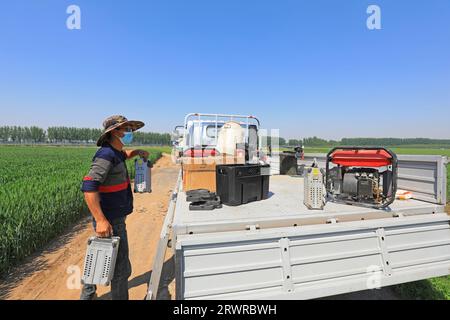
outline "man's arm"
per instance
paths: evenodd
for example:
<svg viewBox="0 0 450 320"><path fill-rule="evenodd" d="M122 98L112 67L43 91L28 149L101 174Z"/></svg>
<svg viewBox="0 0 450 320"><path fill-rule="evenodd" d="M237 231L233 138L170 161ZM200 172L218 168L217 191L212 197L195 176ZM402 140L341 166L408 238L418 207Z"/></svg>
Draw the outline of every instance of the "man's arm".
<svg viewBox="0 0 450 320"><path fill-rule="evenodd" d="M112 168L113 154L107 151L101 152L98 152L93 160L89 173L83 179L81 190L84 194L85 201L92 215L96 221L96 232L99 237L109 237L112 233L112 227L106 218L104 213L101 208L99 190L100 184L104 182L111 168Z"/></svg>
<svg viewBox="0 0 450 320"><path fill-rule="evenodd" d="M90 211L96 222L96 232L99 237L109 237L112 233L112 227L109 222L106 218L101 208L100 203L100 198L99 193L94 191L90 192L86 191L84 195L85 200Z"/></svg>

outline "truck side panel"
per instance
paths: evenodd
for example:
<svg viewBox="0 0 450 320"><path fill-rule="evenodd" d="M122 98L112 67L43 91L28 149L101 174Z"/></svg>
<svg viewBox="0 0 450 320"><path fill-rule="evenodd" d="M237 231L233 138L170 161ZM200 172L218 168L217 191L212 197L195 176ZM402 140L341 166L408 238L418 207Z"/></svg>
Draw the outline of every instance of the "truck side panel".
<svg viewBox="0 0 450 320"><path fill-rule="evenodd" d="M179 235L177 241L177 299L297 299L314 298L362 290L450 274L450 217L445 214L436 214L425 217L403 217L370 221L338 223L326 225L203 234Z"/></svg>

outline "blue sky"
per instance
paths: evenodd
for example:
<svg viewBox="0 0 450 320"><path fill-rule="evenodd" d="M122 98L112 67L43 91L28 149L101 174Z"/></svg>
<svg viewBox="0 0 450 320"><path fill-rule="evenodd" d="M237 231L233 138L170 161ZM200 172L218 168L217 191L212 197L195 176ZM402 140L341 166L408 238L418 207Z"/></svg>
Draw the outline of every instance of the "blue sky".
<svg viewBox="0 0 450 320"><path fill-rule="evenodd" d="M317 135L324 138L363 137L421 137L450 138L450 0L422 1L338 0L146 0L113 1L93 0L48 0L30 1L2 1L0 17L0 125L20 125L98 127L107 115L120 114L146 122L145 131L167 132L182 122L185 113L193 112L252 114L258 116L264 128L279 128L283 137L291 138ZM67 30L66 25L66 7L76 3L81 9L81 30ZM366 28L367 8L371 3L380 6L382 29L370 31Z"/></svg>

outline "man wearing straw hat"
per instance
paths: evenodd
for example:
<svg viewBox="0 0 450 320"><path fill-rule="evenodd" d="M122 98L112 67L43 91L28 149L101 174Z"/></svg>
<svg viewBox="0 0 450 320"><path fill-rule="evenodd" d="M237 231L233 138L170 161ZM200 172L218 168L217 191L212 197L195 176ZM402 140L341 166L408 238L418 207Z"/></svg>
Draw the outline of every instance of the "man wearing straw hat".
<svg viewBox="0 0 450 320"><path fill-rule="evenodd" d="M132 143L133 132L143 127L144 123L140 121L129 121L124 116L116 115L107 118L103 123L104 130L97 142L98 150L93 159L89 173L83 179L81 190L84 194L85 200L92 215L95 232L100 237L120 236L119 250L113 278L111 282L111 294L113 300L128 300L128 279L131 274L131 265L129 259L129 253L126 226L125 222L126 218L133 210L133 197L128 173L125 160L138 155L148 159L149 153L143 150L123 150L124 145ZM90 300L94 298L97 286L84 284L80 299L85 300Z"/></svg>

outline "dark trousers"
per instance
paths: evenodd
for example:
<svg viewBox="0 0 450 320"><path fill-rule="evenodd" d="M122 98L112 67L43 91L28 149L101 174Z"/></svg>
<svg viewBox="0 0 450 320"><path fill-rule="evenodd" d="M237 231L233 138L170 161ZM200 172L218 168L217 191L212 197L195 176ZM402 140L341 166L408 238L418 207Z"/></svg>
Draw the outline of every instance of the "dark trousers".
<svg viewBox="0 0 450 320"><path fill-rule="evenodd" d="M120 241L113 279L111 281L111 292L112 300L129 300L128 289L128 279L131 275L132 270L129 258L129 251L126 227L125 221L126 217L122 217L114 220L111 223L113 230L113 236L117 236L120 237ZM83 286L80 298L82 300L90 300L95 296L96 290L96 285L91 285L85 284ZM96 224L94 219L94 221L94 231Z"/></svg>

